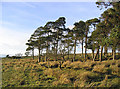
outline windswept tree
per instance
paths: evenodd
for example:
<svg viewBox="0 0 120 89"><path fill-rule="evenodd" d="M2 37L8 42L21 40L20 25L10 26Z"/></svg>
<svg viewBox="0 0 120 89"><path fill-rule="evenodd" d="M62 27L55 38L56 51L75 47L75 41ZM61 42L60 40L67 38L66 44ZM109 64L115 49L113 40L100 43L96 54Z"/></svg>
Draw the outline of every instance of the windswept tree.
<svg viewBox="0 0 120 89"><path fill-rule="evenodd" d="M97 39L98 38L99 47L100 45L101 47L101 52L100 57L100 61L102 61L102 58L103 54L102 56L103 52L103 48L105 45L105 39L107 38L107 34L105 33L107 33L105 29L106 25L105 27L104 22L103 24L102 22L97 25L97 30L96 30L98 35Z"/></svg>
<svg viewBox="0 0 120 89"><path fill-rule="evenodd" d="M92 57L93 61L95 61L94 54L95 49L97 48L97 44L96 44L92 35L91 35L88 40L87 49L91 49L92 51Z"/></svg>
<svg viewBox="0 0 120 89"><path fill-rule="evenodd" d="M83 49L84 45L83 47L84 39L85 35L86 25L84 21L79 21L78 23L77 30L78 28L79 37L79 39L78 37L80 44L81 42L82 48L82 58L83 56Z"/></svg>
<svg viewBox="0 0 120 89"><path fill-rule="evenodd" d="M89 39L88 38L87 48L92 50L92 57L94 62L97 57L99 60L99 51L100 45L99 41L100 43L99 34L101 34L99 30L101 30L97 28L90 34L92 35L88 37ZM94 55L95 50L97 50L96 55Z"/></svg>
<svg viewBox="0 0 120 89"><path fill-rule="evenodd" d="M32 45L31 47L28 43L26 44L30 46L27 47L26 51L29 51L27 52L32 51L32 57L34 60L34 47Z"/></svg>
<svg viewBox="0 0 120 89"><path fill-rule="evenodd" d="M67 59L69 59L69 56L72 50L73 46L73 42L72 38L73 34L72 29L71 31L68 27L66 30L66 34L65 34L63 39L62 40L62 44L63 42L67 51L67 57L68 55Z"/></svg>
<svg viewBox="0 0 120 89"><path fill-rule="evenodd" d="M90 20L87 20L85 23L85 62L87 58L87 47L88 39L88 35L90 28L91 23Z"/></svg>
<svg viewBox="0 0 120 89"><path fill-rule="evenodd" d="M120 1L116 2L114 2L116 0L113 0L113 2L97 2L95 3L97 4L100 9L101 7L101 9L105 7L106 8L110 6L112 6L112 8L110 8L103 12L103 14L101 16L102 20L105 22L105 26L107 27L106 31L107 30L109 35L108 36L109 39L110 37L109 38L110 34L114 34L113 28L114 29L119 28L120 24L120 9L119 11L120 7ZM112 51L115 51L114 47L113 49L112 47Z"/></svg>
<svg viewBox="0 0 120 89"><path fill-rule="evenodd" d="M74 48L73 60L71 61L74 61L76 56L76 48L78 44L78 40L80 39L80 33L79 29L80 31L79 27L79 23L75 22L77 23L74 23L74 27L72 31L73 31L73 36L72 37Z"/></svg>
<svg viewBox="0 0 120 89"><path fill-rule="evenodd" d="M44 47L43 47L45 43L45 38L43 37L44 33L43 31L43 27L40 27L36 29L34 33L35 44L34 45L38 50L38 62L42 61L41 60L42 51Z"/></svg>
<svg viewBox="0 0 120 89"><path fill-rule="evenodd" d="M97 44L95 42L93 34L92 33L88 40L87 48L92 50L92 57L93 61L95 61L94 54L95 48L96 50ZM96 25L101 21L99 19L95 18L94 19L90 19L89 21L90 25L90 29L93 29L94 32L96 29Z"/></svg>
<svg viewBox="0 0 120 89"><path fill-rule="evenodd" d="M46 52L45 57L45 61L47 61L49 54L51 45L50 47L50 45L52 42L52 32L51 27L52 29L53 23L51 22L47 22L43 29L45 40L45 44Z"/></svg>
<svg viewBox="0 0 120 89"><path fill-rule="evenodd" d="M111 44L108 44L112 47L113 51L113 60L115 60L116 53L115 55L116 52L115 52L118 47L119 50L120 40L120 25L118 28L116 25L116 27L112 29L109 39L109 43Z"/></svg>
<svg viewBox="0 0 120 89"><path fill-rule="evenodd" d="M59 47L58 49L59 45L59 44L63 36L63 32L66 30L65 27L66 22L64 17L61 17L53 23L52 30L53 28L52 33L53 45L54 45L53 49L55 52L55 58L57 61L58 52Z"/></svg>
<svg viewBox="0 0 120 89"><path fill-rule="evenodd" d="M25 44L28 45L28 49L27 47L26 51L30 51L31 49L32 53L32 56L34 60L34 52L35 46L34 48L35 41L34 40L33 33L28 41L29 42Z"/></svg>

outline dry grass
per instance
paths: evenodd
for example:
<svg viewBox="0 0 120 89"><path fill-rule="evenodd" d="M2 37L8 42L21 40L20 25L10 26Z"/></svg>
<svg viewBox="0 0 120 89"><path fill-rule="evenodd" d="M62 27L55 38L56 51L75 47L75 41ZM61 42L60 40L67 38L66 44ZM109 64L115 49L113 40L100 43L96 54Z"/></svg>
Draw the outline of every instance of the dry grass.
<svg viewBox="0 0 120 89"><path fill-rule="evenodd" d="M104 64L100 64L102 65L98 65L94 66L93 70L94 72L103 73L108 73L108 68L106 68Z"/></svg>
<svg viewBox="0 0 120 89"><path fill-rule="evenodd" d="M63 63L61 67L66 68L64 67L68 68L71 67L71 61L67 61Z"/></svg>
<svg viewBox="0 0 120 89"><path fill-rule="evenodd" d="M40 62L39 65L49 68L55 68L59 67L60 63L57 61L51 61L47 62Z"/></svg>
<svg viewBox="0 0 120 89"><path fill-rule="evenodd" d="M84 81L76 80L74 83L74 87L87 87L89 84L88 83Z"/></svg>
<svg viewBox="0 0 120 89"><path fill-rule="evenodd" d="M69 74L62 74L59 79L59 82L62 84L67 84L71 83Z"/></svg>
<svg viewBox="0 0 120 89"><path fill-rule="evenodd" d="M71 67L74 69L80 69L82 64L84 64L82 62L78 61L77 62L73 62L71 63Z"/></svg>
<svg viewBox="0 0 120 89"><path fill-rule="evenodd" d="M119 73L120 69L117 65L111 65L110 68L112 70L112 74L115 75L116 75L120 76L120 71Z"/></svg>
<svg viewBox="0 0 120 89"><path fill-rule="evenodd" d="M60 62L56 61L43 62L37 63L37 60L28 59L14 60L10 59L12 60L3 60L3 73L3 86L20 86L18 87L24 86L22 87L30 86L37 87L41 86L50 87L56 86L61 87L61 86L84 87L90 87L95 86L99 87L120 86L116 83L118 83L120 74L119 72L120 64L120 60L112 60L100 62L98 61L93 62L91 61L82 62L78 61L73 62L69 61L64 62L61 66L63 68L59 68L60 64ZM108 78L104 76L107 74L109 75Z"/></svg>
<svg viewBox="0 0 120 89"><path fill-rule="evenodd" d="M47 76L54 76L58 78L61 74L63 72L58 68L54 69L48 68L42 72Z"/></svg>

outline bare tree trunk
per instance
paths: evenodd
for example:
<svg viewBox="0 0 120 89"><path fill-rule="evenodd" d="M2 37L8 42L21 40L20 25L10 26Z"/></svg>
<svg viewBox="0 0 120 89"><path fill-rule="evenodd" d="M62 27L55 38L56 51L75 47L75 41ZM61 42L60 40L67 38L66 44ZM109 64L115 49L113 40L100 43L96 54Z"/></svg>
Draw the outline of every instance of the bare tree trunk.
<svg viewBox="0 0 120 89"><path fill-rule="evenodd" d="M115 60L115 50L113 48L113 60Z"/></svg>
<svg viewBox="0 0 120 89"><path fill-rule="evenodd" d="M108 49L106 45L104 48L104 54L106 57L108 53L107 52Z"/></svg>
<svg viewBox="0 0 120 89"><path fill-rule="evenodd" d="M99 59L99 49L98 52L97 58Z"/></svg>
<svg viewBox="0 0 120 89"><path fill-rule="evenodd" d="M98 47L97 51L96 55L95 55L93 60L95 60L96 59L98 54L99 54L99 49Z"/></svg>
<svg viewBox="0 0 120 89"><path fill-rule="evenodd" d="M48 43L47 41L47 46L46 50L45 61L46 62L48 58Z"/></svg>
<svg viewBox="0 0 120 89"><path fill-rule="evenodd" d="M54 41L54 48L53 46L54 53L54 57L53 57L55 62L56 58L56 46Z"/></svg>
<svg viewBox="0 0 120 89"><path fill-rule="evenodd" d="M102 61L102 57L103 51L103 46L101 46L101 50L100 61Z"/></svg>
<svg viewBox="0 0 120 89"><path fill-rule="evenodd" d="M82 58L83 56L83 38L82 40Z"/></svg>
<svg viewBox="0 0 120 89"><path fill-rule="evenodd" d="M120 47L118 50L118 55L120 55Z"/></svg>
<svg viewBox="0 0 120 89"><path fill-rule="evenodd" d="M76 40L75 38L74 50L74 56L72 61L76 60L75 59L76 53Z"/></svg>
<svg viewBox="0 0 120 89"><path fill-rule="evenodd" d="M39 52L38 57L38 61L39 63L41 59L40 52L40 48L38 48L38 52Z"/></svg>
<svg viewBox="0 0 120 89"><path fill-rule="evenodd" d="M94 56L94 50L92 50L92 55L93 61L95 61Z"/></svg>
<svg viewBox="0 0 120 89"><path fill-rule="evenodd" d="M32 50L32 56L34 61L34 46Z"/></svg>
<svg viewBox="0 0 120 89"><path fill-rule="evenodd" d="M87 33L86 31L86 35L85 44L85 60L86 62L87 52Z"/></svg>
<svg viewBox="0 0 120 89"><path fill-rule="evenodd" d="M56 60L57 62L57 58L58 54L57 55L58 49L58 39L57 41L56 52Z"/></svg>

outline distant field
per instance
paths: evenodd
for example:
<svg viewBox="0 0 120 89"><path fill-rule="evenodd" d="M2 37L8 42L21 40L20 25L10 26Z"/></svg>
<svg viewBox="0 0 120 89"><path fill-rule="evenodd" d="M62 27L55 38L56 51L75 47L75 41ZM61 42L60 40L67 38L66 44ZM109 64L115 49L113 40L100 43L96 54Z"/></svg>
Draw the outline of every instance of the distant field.
<svg viewBox="0 0 120 89"><path fill-rule="evenodd" d="M86 62L75 61L75 62L68 61L61 63L63 62L57 61L53 61L43 62L37 63L37 58L34 60L30 58L25 58L27 59L3 59L2 62L2 87L118 87L116 88L120 87L119 83L120 81L120 59L118 60L109 60L101 62L97 61L93 62L89 60Z"/></svg>

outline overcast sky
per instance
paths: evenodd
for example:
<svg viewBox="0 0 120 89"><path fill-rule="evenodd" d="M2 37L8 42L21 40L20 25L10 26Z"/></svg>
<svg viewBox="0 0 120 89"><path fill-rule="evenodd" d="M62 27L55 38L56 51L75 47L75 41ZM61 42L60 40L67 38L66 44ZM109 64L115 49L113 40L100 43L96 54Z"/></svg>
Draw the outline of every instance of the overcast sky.
<svg viewBox="0 0 120 89"><path fill-rule="evenodd" d="M29 38L30 36L34 31L34 30L40 26L44 26L48 21L54 21L58 19L59 17L64 16L66 19L66 27L73 27L73 24L78 21L82 20L85 21L89 19L96 18L100 17L100 14L105 10L101 10L96 6L95 2L74 2L76 3L70 2L35 2L2 2L2 20L1 18L2 22L0 20L0 24L2 27L0 26L0 55L6 55L8 54L13 55L18 53L22 53L24 54L27 47L25 44ZM79 46L77 49L77 53L80 49L80 48Z"/></svg>

